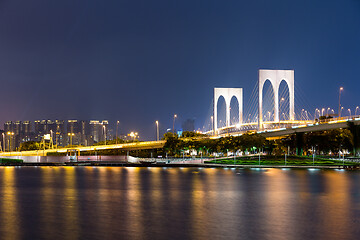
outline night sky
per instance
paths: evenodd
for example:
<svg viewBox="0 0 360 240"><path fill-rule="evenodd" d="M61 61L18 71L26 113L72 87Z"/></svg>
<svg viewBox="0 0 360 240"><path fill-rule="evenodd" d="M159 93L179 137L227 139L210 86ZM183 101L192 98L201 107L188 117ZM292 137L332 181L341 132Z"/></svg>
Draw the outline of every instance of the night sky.
<svg viewBox="0 0 360 240"><path fill-rule="evenodd" d="M0 0L0 80L1 84L0 125L9 120L66 119L107 119L114 124L119 119L121 132L126 133L134 129L145 139L155 139L155 120L159 120L162 130L172 127L172 117L174 113L178 114L177 127L188 118L196 118L196 127L201 128L210 115L214 87L244 87L244 109L257 81L258 69L295 69L295 90L309 108L329 107L338 109L338 88L343 85L342 106L354 109L359 104L360 77L357 73L360 69L360 0L326 0L321 1L307 0L259 1L255 0L201 1L192 0L172 1L131 0L127 1L63 0L59 1L39 0Z"/></svg>

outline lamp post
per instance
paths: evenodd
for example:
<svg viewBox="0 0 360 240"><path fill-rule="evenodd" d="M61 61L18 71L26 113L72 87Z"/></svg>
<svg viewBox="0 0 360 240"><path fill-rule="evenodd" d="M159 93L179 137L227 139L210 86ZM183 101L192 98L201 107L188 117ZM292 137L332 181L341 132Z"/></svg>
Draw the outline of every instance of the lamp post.
<svg viewBox="0 0 360 240"><path fill-rule="evenodd" d="M116 126L116 145L118 141L118 129L119 121L118 119Z"/></svg>
<svg viewBox="0 0 360 240"><path fill-rule="evenodd" d="M135 141L136 137L137 139L138 133L136 132L132 132L129 134L127 135L133 138L133 141Z"/></svg>
<svg viewBox="0 0 360 240"><path fill-rule="evenodd" d="M68 135L70 138L70 147L72 144L72 137L76 134L72 133L68 133Z"/></svg>
<svg viewBox="0 0 360 240"><path fill-rule="evenodd" d="M175 119L177 118L177 114L174 114L173 119L173 135L174 133L174 129Z"/></svg>
<svg viewBox="0 0 360 240"><path fill-rule="evenodd" d="M343 89L343 87L340 87L339 90L339 120L341 116L340 108L341 110L341 101L340 103L341 97L341 92Z"/></svg>
<svg viewBox="0 0 360 240"><path fill-rule="evenodd" d="M321 112L321 116L324 116L325 108L322 108Z"/></svg>
<svg viewBox="0 0 360 240"><path fill-rule="evenodd" d="M107 126L103 125L104 136L105 146L106 144L106 127Z"/></svg>
<svg viewBox="0 0 360 240"><path fill-rule="evenodd" d="M359 108L359 106L357 106L355 110L355 117L357 112L357 111Z"/></svg>
<svg viewBox="0 0 360 240"><path fill-rule="evenodd" d="M3 152L5 152L6 151L5 146L5 133L2 133L3 141Z"/></svg>
<svg viewBox="0 0 360 240"><path fill-rule="evenodd" d="M319 118L320 116L320 111L317 107L315 110L314 117L314 121L316 118L316 113L319 112Z"/></svg>
<svg viewBox="0 0 360 240"><path fill-rule="evenodd" d="M52 146L52 150L54 148L53 143L53 132L54 131L50 130L50 142Z"/></svg>
<svg viewBox="0 0 360 240"><path fill-rule="evenodd" d="M159 141L159 122L158 121L154 122L156 123L157 133L157 141Z"/></svg>
<svg viewBox="0 0 360 240"><path fill-rule="evenodd" d="M349 118L351 118L351 109L349 107L348 111L349 113Z"/></svg>
<svg viewBox="0 0 360 240"><path fill-rule="evenodd" d="M215 135L214 128L214 119L212 115L211 118L211 127L212 135Z"/></svg>
<svg viewBox="0 0 360 240"><path fill-rule="evenodd" d="M279 109L280 113L282 110L281 111L282 107L281 109L282 103L284 100L285 102L285 98L281 98L280 102L279 106L280 104ZM280 119L279 117L279 121L280 123ZM284 118L283 120L285 120Z"/></svg>
<svg viewBox="0 0 360 240"><path fill-rule="evenodd" d="M11 148L11 138L13 137L10 137L14 135L14 132L9 132L11 131L7 132L7 135L9 135L9 151L10 153L12 149Z"/></svg>

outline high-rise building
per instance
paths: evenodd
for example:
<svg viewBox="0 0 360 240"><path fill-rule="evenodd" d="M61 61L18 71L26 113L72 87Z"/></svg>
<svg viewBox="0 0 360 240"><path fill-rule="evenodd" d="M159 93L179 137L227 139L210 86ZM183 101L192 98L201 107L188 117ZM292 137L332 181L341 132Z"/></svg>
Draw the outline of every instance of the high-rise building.
<svg viewBox="0 0 360 240"><path fill-rule="evenodd" d="M47 120L43 119L45 120L38 120L34 121L34 135L33 140L36 141L42 141L43 137L46 134L50 134L52 130L54 134L56 127L55 123L51 120Z"/></svg>
<svg viewBox="0 0 360 240"><path fill-rule="evenodd" d="M101 124L102 124L102 129L101 134L102 132L102 138L101 136L102 141L104 141L110 139L109 136L109 129L108 124L109 126L108 120L103 120Z"/></svg>
<svg viewBox="0 0 360 240"><path fill-rule="evenodd" d="M41 135L41 121L39 120L35 120L34 123L34 135L36 136Z"/></svg>
<svg viewBox="0 0 360 240"><path fill-rule="evenodd" d="M64 120L55 120L55 129L51 129L53 130L53 141L55 145L61 146L65 146L66 144L66 139L67 139L65 135L66 135L65 128Z"/></svg>
<svg viewBox="0 0 360 240"><path fill-rule="evenodd" d="M8 121L4 123L4 129L5 133L8 132L13 132L14 130L14 126L12 121Z"/></svg>
<svg viewBox="0 0 360 240"><path fill-rule="evenodd" d="M22 131L24 135L29 135L30 137L31 131L31 122L29 121L23 121L22 124Z"/></svg>
<svg viewBox="0 0 360 240"><path fill-rule="evenodd" d="M79 121L77 120L68 120L67 123L67 135L68 139L67 144L70 145L80 145L81 143L81 125Z"/></svg>
<svg viewBox="0 0 360 240"><path fill-rule="evenodd" d="M81 145L88 146L89 144L89 123L86 121L82 120L81 122L80 120L81 134Z"/></svg>
<svg viewBox="0 0 360 240"><path fill-rule="evenodd" d="M24 142L31 141L32 137L31 126L31 122L29 121L23 121L21 124L21 133L20 138L21 143Z"/></svg>
<svg viewBox="0 0 360 240"><path fill-rule="evenodd" d="M108 120L104 120L100 122L99 120L91 120L89 123L89 135L91 140L96 143L96 142L105 141L105 136L107 140L110 139L108 126L109 124Z"/></svg>
<svg viewBox="0 0 360 240"><path fill-rule="evenodd" d="M89 125L89 132L90 138L93 142L94 143L101 141L101 136L102 126L100 122L101 121L95 120L90 120Z"/></svg>

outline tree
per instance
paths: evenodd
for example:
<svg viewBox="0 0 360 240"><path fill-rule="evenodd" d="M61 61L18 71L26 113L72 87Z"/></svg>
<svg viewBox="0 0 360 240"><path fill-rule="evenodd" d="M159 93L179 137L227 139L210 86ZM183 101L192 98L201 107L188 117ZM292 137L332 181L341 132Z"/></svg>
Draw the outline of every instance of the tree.
<svg viewBox="0 0 360 240"><path fill-rule="evenodd" d="M19 150L21 151L38 150L40 149L40 142L32 141L27 141L29 142L24 142L20 144Z"/></svg>
<svg viewBox="0 0 360 240"><path fill-rule="evenodd" d="M166 143L165 143L163 148L165 152L171 155L175 155L179 146L180 141L177 136L177 135L170 132L166 133L165 132L163 139L166 140Z"/></svg>

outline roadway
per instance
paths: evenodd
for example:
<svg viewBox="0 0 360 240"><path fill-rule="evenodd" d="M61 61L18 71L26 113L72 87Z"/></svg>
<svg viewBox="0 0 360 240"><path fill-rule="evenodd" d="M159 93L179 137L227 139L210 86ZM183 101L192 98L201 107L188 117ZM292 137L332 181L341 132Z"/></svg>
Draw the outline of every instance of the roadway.
<svg viewBox="0 0 360 240"><path fill-rule="evenodd" d="M138 142L118 144L104 145L90 146L86 146L66 148L50 149L42 150L24 151L20 151L4 152L0 153L0 156L47 156L49 152L50 153L65 153L70 149L75 149L81 152L88 151L109 150L116 149L120 149L126 151L136 150L151 149L161 148L165 145L165 141L146 141L144 142Z"/></svg>
<svg viewBox="0 0 360 240"><path fill-rule="evenodd" d="M285 122L281 121L280 123L270 122L264 122L264 125L272 125L276 128L270 129L265 129L261 131L252 130L258 133L267 138L273 138L285 136L297 133L304 133L309 132L324 131L333 129L348 128L350 123L354 123L354 125L360 125L360 118L346 119L345 118L338 120L329 121L327 122L317 123L306 121L296 121L298 125L287 127L279 127L279 125L286 125L295 124L295 121L291 122L289 121ZM242 135L246 131L241 129L237 131L235 126L231 126L227 132L225 128L221 129L223 132L212 137L216 138L223 137L231 135L236 136ZM251 126L258 123L250 123ZM244 124L241 126L245 126L248 124Z"/></svg>
<svg viewBox="0 0 360 240"><path fill-rule="evenodd" d="M314 123L303 125L295 126L288 128L284 128L274 129L261 131L257 132L267 138L271 138L285 136L297 133L300 133L313 132L331 130L336 129L347 128L349 127L349 123L354 123L354 125L360 125L360 118L359 118L354 119L340 120L331 121L323 123Z"/></svg>

